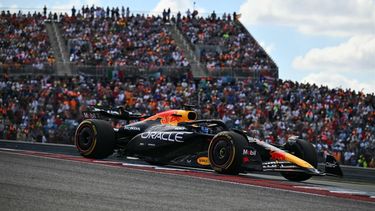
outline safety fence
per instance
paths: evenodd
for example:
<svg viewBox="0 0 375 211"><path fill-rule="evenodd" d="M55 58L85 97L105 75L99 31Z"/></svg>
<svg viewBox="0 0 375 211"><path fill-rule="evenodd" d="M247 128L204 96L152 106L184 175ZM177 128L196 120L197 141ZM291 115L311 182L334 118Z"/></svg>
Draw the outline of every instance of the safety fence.
<svg viewBox="0 0 375 211"><path fill-rule="evenodd" d="M194 77L194 70L188 67L170 66L150 67L124 66L82 65L79 64L69 63L69 66L73 75L81 75L93 77L106 77L110 78L133 77L160 77L160 75L174 77L181 77L190 76ZM206 77L217 78L221 77L238 78L245 78L256 81L260 81L264 80L271 81L278 79L277 71L271 70L257 70L245 67L239 68L219 67L221 68L207 68L205 74ZM0 75L6 74L11 76L44 75L58 75L57 71L59 63L52 64L26 65L0 65Z"/></svg>

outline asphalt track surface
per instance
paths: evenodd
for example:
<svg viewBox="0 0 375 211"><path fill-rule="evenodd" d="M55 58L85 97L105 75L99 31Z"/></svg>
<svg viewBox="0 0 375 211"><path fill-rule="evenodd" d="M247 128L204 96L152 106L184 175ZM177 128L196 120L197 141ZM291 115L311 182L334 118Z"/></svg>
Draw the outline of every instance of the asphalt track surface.
<svg viewBox="0 0 375 211"><path fill-rule="evenodd" d="M325 197L273 189L209 180L187 176L175 175L102 165L19 154L12 152L0 151L0 210L7 210L148 210L276 210L374 210L375 203L331 197Z"/></svg>
<svg viewBox="0 0 375 211"><path fill-rule="evenodd" d="M375 210L375 203L371 202L327 196L321 196L285 190L275 189L207 179L189 176L179 175L106 165L45 157L29 154L24 154L11 151L0 151L0 210L316 210Z"/></svg>

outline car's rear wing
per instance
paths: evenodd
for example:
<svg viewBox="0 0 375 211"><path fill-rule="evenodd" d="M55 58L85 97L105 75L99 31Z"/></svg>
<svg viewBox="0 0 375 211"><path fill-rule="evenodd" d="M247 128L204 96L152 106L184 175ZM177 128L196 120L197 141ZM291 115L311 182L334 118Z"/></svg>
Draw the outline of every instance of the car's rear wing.
<svg viewBox="0 0 375 211"><path fill-rule="evenodd" d="M82 112L83 117L86 119L100 119L107 118L123 120L140 120L150 117L138 113L134 113L126 110L122 107L111 108L93 107L92 107Z"/></svg>

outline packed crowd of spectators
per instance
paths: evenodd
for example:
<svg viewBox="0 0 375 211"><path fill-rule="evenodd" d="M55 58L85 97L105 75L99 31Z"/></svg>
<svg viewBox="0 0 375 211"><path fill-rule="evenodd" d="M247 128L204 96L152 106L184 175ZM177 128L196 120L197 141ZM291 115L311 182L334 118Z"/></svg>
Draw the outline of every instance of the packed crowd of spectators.
<svg viewBox="0 0 375 211"><path fill-rule="evenodd" d="M89 7L84 5L81 9L71 8L71 15L47 12L47 7L43 8L42 14L34 12L25 14L21 12L12 14L2 10L0 26L0 65L31 65L41 70L46 64L53 64L55 60L48 39L45 23L51 21L59 22L63 36L69 48L70 62L80 65L101 66L124 66L137 68L156 69L163 67L182 69L190 69L190 63L185 56L185 52L177 46L168 29L169 24L176 24L192 45L200 49L200 60L210 71L221 70L225 68L239 70L263 72L277 71L277 66L237 19L237 14L223 14L221 18L213 12L208 18L199 17L197 10L191 13L188 9L184 17L179 11L176 17L172 15L170 9L162 11L161 16L132 14L128 8L102 8L93 6ZM209 49L203 46L211 46Z"/></svg>
<svg viewBox="0 0 375 211"><path fill-rule="evenodd" d="M89 8L82 7L83 14L79 11L74 10L71 16L66 15L61 18L63 37L68 43L71 62L83 65L122 66L134 66L138 68L143 68L154 69L165 66L189 69L190 64L184 55L184 51L177 46L171 34L162 18L158 16L146 16L138 14L136 15L130 14L129 8L126 9L112 8L112 10L93 6Z"/></svg>
<svg viewBox="0 0 375 211"><path fill-rule="evenodd" d="M29 65L39 69L43 69L45 65L52 65L55 61L50 45L44 22L45 18L42 14L34 12L32 15L30 12L24 15L21 11L17 13L11 13L8 11L1 11L0 18L0 67L5 68L12 67L13 69L24 65Z"/></svg>
<svg viewBox="0 0 375 211"><path fill-rule="evenodd" d="M70 61L77 64L88 65L115 66L134 66L142 68L154 68L165 66L190 67L189 61L184 57L184 51L177 46L171 36L170 30L166 26L172 23L177 25L186 39L190 41L193 46L199 48L199 58L209 71L228 69L247 71L266 72L270 75L276 76L277 67L274 62L238 20L236 14L223 14L222 18L218 17L214 12L207 18L200 17L196 11L191 13L189 9L184 17L179 11L176 17L172 15L170 9L163 11L162 16L146 16L138 14L133 15L128 8L104 8L91 6L93 7L84 7L80 10L72 9L71 17L66 14L61 17L63 36L69 47Z"/></svg>
<svg viewBox="0 0 375 211"><path fill-rule="evenodd" d="M16 79L2 79L0 83L0 138L44 142L71 143L75 128L82 119L80 112L93 105L112 106L124 106L131 111L150 114L174 108L181 108L183 104L195 104L202 118L217 118L223 120L229 127L245 129L253 136L271 143L284 144L290 136L298 136L313 143L321 154L331 150L343 164L375 167L375 96L356 93L350 90L334 89L312 85L279 80L273 83L263 82L255 83L246 80L234 81L222 79L201 79L193 80L186 78L174 78L162 77L153 79L125 78L121 80L109 80L80 77L59 78L47 77Z"/></svg>
<svg viewBox="0 0 375 211"><path fill-rule="evenodd" d="M187 15L177 19L177 24L179 28L193 46L200 49L200 59L206 66L208 70L215 71L225 68L244 69L249 70L262 71L260 70L274 71L277 67L273 61L256 41L237 19L238 15L234 13L232 18L231 14L223 14L221 18L217 16L215 12L206 18L198 17L196 12L191 15L189 11ZM206 50L204 46L213 46L218 48L214 50L212 49Z"/></svg>

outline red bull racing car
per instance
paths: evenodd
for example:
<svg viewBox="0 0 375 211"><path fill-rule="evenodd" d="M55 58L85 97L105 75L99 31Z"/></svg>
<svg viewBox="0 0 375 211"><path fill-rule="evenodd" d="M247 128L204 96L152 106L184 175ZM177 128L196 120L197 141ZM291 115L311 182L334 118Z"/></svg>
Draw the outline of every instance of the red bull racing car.
<svg viewBox="0 0 375 211"><path fill-rule="evenodd" d="M289 139L287 143L281 146L274 145L249 136L243 131L228 128L221 120L210 119L206 120L197 120L197 113L190 109L182 110L171 110L159 113L152 116L144 116L127 111L123 108L109 109L95 107L83 113L86 119L80 123L75 134L75 145L82 156L90 158L103 159L113 154L115 150L126 156L136 157L152 164L159 165L177 165L202 168L210 168L219 173L236 175L243 172L266 171L280 172L282 176L291 181L303 181L315 176L331 175L342 176L342 172L336 160L330 155L326 155L325 171L318 170L317 153L313 145L305 140L294 138ZM134 122L120 128L113 128L106 118L120 119Z"/></svg>

